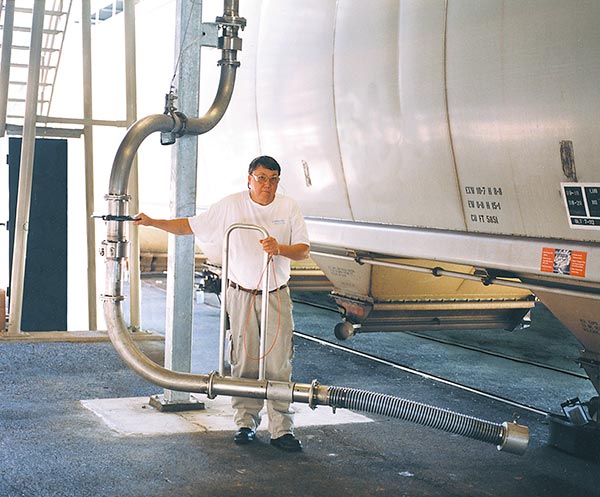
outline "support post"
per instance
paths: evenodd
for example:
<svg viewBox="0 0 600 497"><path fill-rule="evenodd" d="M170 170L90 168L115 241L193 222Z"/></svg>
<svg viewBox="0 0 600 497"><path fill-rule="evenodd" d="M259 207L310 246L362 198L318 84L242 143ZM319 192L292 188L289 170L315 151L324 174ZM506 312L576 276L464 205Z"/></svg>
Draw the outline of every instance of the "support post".
<svg viewBox="0 0 600 497"><path fill-rule="evenodd" d="M135 0L125 0L124 5L125 27L126 90L126 120L129 126L137 120L137 94L135 28ZM133 332L141 330L141 293L140 270L140 254L139 231L137 226L131 225L129 229L130 246L129 265L130 289L130 327ZM139 210L139 195L138 162L137 157L133 160L129 182L129 192L131 193L130 214L136 214Z"/></svg>
<svg viewBox="0 0 600 497"><path fill-rule="evenodd" d="M194 283L194 236L181 236L169 235L168 258L166 335L165 342L165 366L173 371L191 372L191 349L192 343ZM199 112L200 42L202 38L202 2L197 0L177 0L177 12L175 50L175 60L180 57L179 66L177 72L178 108L190 117L197 117ZM172 152L170 216L175 218L192 216L196 214L197 152L197 135L187 135L177 140ZM164 390L165 401L169 403L194 403L189 393L169 390ZM181 42L185 35L185 43Z"/></svg>
<svg viewBox="0 0 600 497"><path fill-rule="evenodd" d="M95 223L92 217L94 210L94 175L93 152L93 123L92 88L91 34L91 11L90 0L82 0L82 56L83 78L83 103L84 123L83 134L84 142L86 225L87 249L87 277L88 299L88 330L97 330L97 293L96 270L96 250Z"/></svg>
<svg viewBox="0 0 600 497"><path fill-rule="evenodd" d="M34 1L26 98L18 191L16 212L12 271L8 336L18 336L21 332L26 257L33 171L34 154L36 133L36 119L38 100L38 96L45 4L45 0Z"/></svg>

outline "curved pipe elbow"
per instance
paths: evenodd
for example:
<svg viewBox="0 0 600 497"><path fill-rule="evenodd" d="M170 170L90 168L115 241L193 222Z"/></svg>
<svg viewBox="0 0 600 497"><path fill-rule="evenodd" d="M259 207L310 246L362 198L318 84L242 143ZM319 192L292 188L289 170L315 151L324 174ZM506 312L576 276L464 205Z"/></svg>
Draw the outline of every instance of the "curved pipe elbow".
<svg viewBox="0 0 600 497"><path fill-rule="evenodd" d="M214 100L211 106L204 116L200 118L188 118L184 134L189 134L198 135L206 133L216 126L222 118L226 111L232 98L235 82L237 66L232 65L222 65L221 70L218 90Z"/></svg>
<svg viewBox="0 0 600 497"><path fill-rule="evenodd" d="M208 375L197 375L172 371L162 367L151 360L137 348L126 328L117 303L107 300L104 304L104 308L110 340L118 353L128 366L145 379L161 387L176 390L199 393L208 393Z"/></svg>
<svg viewBox="0 0 600 497"><path fill-rule="evenodd" d="M215 127L222 118L226 111L231 100L235 83L236 71L237 67L233 65L222 65L219 85L216 97L208 111L202 118L188 118L184 126L178 115L156 114L142 118L131 125L119 147L114 160L109 183L109 194L123 194L127 192L130 171L135 156L143 141L151 134L157 132L175 132L181 135L188 134L197 135L205 133Z"/></svg>
<svg viewBox="0 0 600 497"><path fill-rule="evenodd" d="M158 114L145 117L137 121L130 126L124 138L119 147L114 160L109 183L109 194L124 194L127 192L130 170L135 156L142 142L151 134L155 132L170 132L176 127L176 123L171 115L163 114Z"/></svg>

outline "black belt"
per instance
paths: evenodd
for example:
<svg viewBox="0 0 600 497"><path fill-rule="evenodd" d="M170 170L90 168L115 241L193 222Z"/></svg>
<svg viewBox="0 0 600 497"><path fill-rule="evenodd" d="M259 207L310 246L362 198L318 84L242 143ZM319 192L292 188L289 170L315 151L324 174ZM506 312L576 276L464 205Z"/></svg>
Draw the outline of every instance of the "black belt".
<svg viewBox="0 0 600 497"><path fill-rule="evenodd" d="M229 283L229 287L243 291L249 293L258 295L262 294L262 290L256 290L258 289L250 290L252 289L247 289L241 286L234 282L230 281ZM287 283L275 289L268 292L271 293L285 289L287 287Z"/></svg>

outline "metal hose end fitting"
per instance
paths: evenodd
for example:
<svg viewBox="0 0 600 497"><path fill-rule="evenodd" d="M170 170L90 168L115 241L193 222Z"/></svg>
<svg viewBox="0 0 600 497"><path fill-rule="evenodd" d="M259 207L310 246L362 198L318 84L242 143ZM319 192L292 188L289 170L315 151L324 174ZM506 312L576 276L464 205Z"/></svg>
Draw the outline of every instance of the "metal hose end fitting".
<svg viewBox="0 0 600 497"><path fill-rule="evenodd" d="M520 455L524 454L528 446L529 436L529 432L528 427L512 422L511 423L505 422L501 424L504 431L503 442L497 446L497 449Z"/></svg>

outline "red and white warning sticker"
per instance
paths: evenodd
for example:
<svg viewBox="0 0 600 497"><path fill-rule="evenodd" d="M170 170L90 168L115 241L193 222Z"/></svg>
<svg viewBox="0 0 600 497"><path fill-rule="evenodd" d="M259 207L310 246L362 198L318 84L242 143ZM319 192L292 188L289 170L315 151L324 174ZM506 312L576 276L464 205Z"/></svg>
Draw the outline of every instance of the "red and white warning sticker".
<svg viewBox="0 0 600 497"><path fill-rule="evenodd" d="M587 252L564 249L559 249L544 247L542 248L541 265L540 271L545 272L569 275L579 277L585 277L586 272Z"/></svg>

